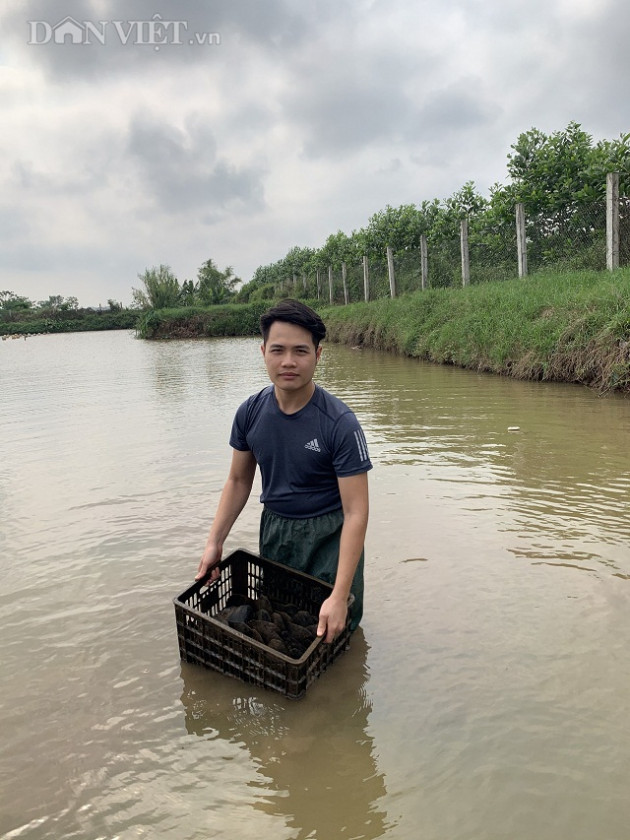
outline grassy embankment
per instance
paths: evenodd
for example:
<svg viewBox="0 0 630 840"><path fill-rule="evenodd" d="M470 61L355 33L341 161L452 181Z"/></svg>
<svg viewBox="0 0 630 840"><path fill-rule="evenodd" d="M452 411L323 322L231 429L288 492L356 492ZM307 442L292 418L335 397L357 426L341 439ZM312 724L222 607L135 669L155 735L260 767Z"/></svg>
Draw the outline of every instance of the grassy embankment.
<svg viewBox="0 0 630 840"><path fill-rule="evenodd" d="M395 298L340 306L318 306L327 325L330 341L369 347L469 369L526 379L581 383L603 392L611 390L630 391L630 268L613 272L588 272L534 275L526 279L475 285L466 288L432 289ZM257 334L259 317L266 304L215 307L211 310L175 310L146 313L140 333L143 337L154 338Z"/></svg>
<svg viewBox="0 0 630 840"><path fill-rule="evenodd" d="M445 364L524 379L580 383L601 390L630 390L630 269L613 272L583 272L567 274L538 274L526 279L476 285L463 289L434 289L393 300L385 300L328 309L324 313L330 339L337 342L368 346Z"/></svg>
<svg viewBox="0 0 630 840"><path fill-rule="evenodd" d="M262 314L272 303L271 302L251 304L228 304L205 307L198 306L174 309L149 310L142 313L137 326L137 333L140 338L149 339L184 339L205 337L259 335L260 331L259 321Z"/></svg>

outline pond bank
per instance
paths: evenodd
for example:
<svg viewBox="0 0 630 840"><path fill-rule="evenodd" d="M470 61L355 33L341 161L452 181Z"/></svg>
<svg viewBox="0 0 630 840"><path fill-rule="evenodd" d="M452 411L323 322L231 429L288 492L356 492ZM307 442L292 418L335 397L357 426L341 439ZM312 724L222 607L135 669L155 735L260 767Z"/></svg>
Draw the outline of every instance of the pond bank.
<svg viewBox="0 0 630 840"><path fill-rule="evenodd" d="M310 301L320 311L327 325L329 340L387 351L438 363L527 380L565 382L585 385L600 391L630 391L630 268L612 272L539 273L526 279L476 285L468 287L431 289L396 298L332 306ZM176 310L151 311L143 315L138 328L140 337L154 339L258 334L258 318L271 302Z"/></svg>

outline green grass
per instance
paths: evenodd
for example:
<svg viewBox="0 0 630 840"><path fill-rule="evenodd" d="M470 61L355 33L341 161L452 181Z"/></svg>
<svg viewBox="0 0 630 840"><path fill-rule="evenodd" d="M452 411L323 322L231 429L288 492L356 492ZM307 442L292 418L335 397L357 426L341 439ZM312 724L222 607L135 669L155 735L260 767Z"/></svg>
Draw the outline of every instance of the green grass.
<svg viewBox="0 0 630 840"><path fill-rule="evenodd" d="M208 307L191 307L175 309L149 310L141 315L137 329L139 337L149 339L192 338L216 336L227 336L250 335L259 333L259 317L268 307L268 303L259 302L254 304L230 304Z"/></svg>

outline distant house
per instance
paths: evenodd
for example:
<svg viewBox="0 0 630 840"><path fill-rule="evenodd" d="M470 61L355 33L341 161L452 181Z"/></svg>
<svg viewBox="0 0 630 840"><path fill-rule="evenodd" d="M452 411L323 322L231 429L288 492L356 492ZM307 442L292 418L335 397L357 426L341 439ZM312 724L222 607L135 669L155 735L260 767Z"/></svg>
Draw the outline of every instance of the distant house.
<svg viewBox="0 0 630 840"><path fill-rule="evenodd" d="M80 44L85 43L86 35L86 31L85 27L73 18L69 16L58 23L53 27L54 37L55 43L60 44L66 43L66 38L70 37L70 43L75 44Z"/></svg>

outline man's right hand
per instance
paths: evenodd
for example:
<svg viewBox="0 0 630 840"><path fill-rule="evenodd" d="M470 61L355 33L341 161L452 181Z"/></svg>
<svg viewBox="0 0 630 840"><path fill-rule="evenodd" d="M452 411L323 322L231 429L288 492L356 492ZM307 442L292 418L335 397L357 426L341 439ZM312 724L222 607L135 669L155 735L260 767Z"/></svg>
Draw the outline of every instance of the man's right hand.
<svg viewBox="0 0 630 840"><path fill-rule="evenodd" d="M220 571L218 565L221 559L222 549L214 545L207 545L199 564L197 573L195 577L196 581L204 579L210 573L207 583L211 583L217 580L220 575Z"/></svg>

